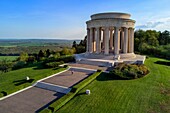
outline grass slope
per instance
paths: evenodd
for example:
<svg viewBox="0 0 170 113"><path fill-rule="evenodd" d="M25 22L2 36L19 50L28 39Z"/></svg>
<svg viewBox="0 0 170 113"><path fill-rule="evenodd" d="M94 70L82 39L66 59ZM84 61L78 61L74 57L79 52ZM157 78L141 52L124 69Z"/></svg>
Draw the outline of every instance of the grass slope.
<svg viewBox="0 0 170 113"><path fill-rule="evenodd" d="M111 80L107 74L101 74L97 79L82 90L80 91L76 97L75 97L58 111L60 113L147 113L145 112L151 113L155 113L159 112L163 113L170 112L170 66L168 66L157 64L153 63L159 60L164 61L166 60L155 58L150 58L145 61L145 64L149 67L150 71L150 73L146 76L142 78L134 80ZM91 95L84 95L83 93L86 89L90 89L91 91Z"/></svg>
<svg viewBox="0 0 170 113"><path fill-rule="evenodd" d="M35 67L28 67L30 68L25 68L13 71L12 71L5 73L0 73L0 92L3 91L7 92L9 94L24 88L29 86L36 82L38 80L46 77L61 71L65 70L65 68L51 69L38 69ZM16 81L21 81L27 78L25 77L28 76L31 78L29 79L33 79L35 80L31 83L26 83L16 86L15 84L19 82L13 82ZM1 94L0 97L2 96Z"/></svg>

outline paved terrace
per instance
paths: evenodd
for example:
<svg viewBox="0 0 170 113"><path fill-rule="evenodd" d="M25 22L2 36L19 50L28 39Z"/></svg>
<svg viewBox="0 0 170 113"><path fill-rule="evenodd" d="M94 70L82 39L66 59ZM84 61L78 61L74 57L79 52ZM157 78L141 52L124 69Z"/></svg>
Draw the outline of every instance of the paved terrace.
<svg viewBox="0 0 170 113"><path fill-rule="evenodd" d="M0 113L32 113L36 112L45 107L49 105L48 104L57 99L63 96L64 94L48 90L39 88L37 87L32 87L26 90L9 97L0 101ZM71 69L68 70L60 74L56 75L52 77L42 81L43 82L54 84L62 86L70 87L79 82L85 78L90 75L95 71L92 70L71 68ZM81 65L78 65L78 67L81 67ZM71 71L73 71L73 75L72 73Z"/></svg>
<svg viewBox="0 0 170 113"><path fill-rule="evenodd" d="M104 71L108 71L113 69L113 67L105 67L94 65L83 64L75 63L69 63L66 65L68 65L72 67L76 67L90 69L95 70L99 69Z"/></svg>

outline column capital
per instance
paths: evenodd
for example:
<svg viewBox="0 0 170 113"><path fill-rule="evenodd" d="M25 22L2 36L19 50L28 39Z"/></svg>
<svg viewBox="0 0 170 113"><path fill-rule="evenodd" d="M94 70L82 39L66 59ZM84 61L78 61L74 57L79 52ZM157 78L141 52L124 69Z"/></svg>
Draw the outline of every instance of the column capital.
<svg viewBox="0 0 170 113"><path fill-rule="evenodd" d="M114 29L115 29L118 30L116 29L121 30L122 27L119 27L115 26Z"/></svg>
<svg viewBox="0 0 170 113"><path fill-rule="evenodd" d="M107 30L105 29L109 30L109 27L103 27L104 30Z"/></svg>
<svg viewBox="0 0 170 113"><path fill-rule="evenodd" d="M136 28L129 27L129 29L134 30Z"/></svg>

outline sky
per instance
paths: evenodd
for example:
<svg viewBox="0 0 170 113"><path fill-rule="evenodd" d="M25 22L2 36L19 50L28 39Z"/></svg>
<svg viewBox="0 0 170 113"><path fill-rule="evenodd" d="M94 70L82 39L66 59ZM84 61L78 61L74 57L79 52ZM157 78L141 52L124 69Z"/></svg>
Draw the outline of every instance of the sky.
<svg viewBox="0 0 170 113"><path fill-rule="evenodd" d="M21 39L29 39L27 38L34 39L64 39L84 39L86 32L86 21L90 20L90 15L97 13L110 12L120 12L127 13L131 14L131 19L136 20L135 29L141 29L145 30L150 29L161 31L168 30L170 31L170 0L0 0L0 39L10 39L14 38Z"/></svg>

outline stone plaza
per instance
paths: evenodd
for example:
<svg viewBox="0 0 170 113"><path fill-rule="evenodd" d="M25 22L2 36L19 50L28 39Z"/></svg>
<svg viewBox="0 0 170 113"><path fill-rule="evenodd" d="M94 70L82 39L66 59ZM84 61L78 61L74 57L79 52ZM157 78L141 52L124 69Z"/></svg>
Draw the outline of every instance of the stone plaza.
<svg viewBox="0 0 170 113"><path fill-rule="evenodd" d="M109 13L100 13L92 15L91 16L91 20L90 20L86 22L87 26L87 36L86 53L75 55L76 57L76 61L80 63L84 63L96 65L109 66L114 66L115 63L123 62L143 64L145 59L145 56L137 55L134 54L134 34L135 20L130 19L131 15L126 13L111 12Z"/></svg>

